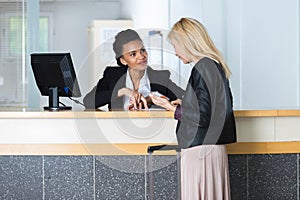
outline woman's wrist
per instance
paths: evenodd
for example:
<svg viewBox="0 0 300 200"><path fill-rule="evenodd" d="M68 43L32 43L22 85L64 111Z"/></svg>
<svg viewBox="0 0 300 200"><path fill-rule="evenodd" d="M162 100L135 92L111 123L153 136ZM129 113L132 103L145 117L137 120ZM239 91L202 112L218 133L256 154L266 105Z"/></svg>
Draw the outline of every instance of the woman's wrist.
<svg viewBox="0 0 300 200"><path fill-rule="evenodd" d="M125 88L120 88L122 89L119 89L117 94L119 98L120 97L124 95L123 93L123 89Z"/></svg>
<svg viewBox="0 0 300 200"><path fill-rule="evenodd" d="M168 110L175 112L177 106L170 104L170 109Z"/></svg>
<svg viewBox="0 0 300 200"><path fill-rule="evenodd" d="M129 96L128 92L129 94L129 89L127 88L122 88L118 90L118 97L120 97L125 96L123 95Z"/></svg>

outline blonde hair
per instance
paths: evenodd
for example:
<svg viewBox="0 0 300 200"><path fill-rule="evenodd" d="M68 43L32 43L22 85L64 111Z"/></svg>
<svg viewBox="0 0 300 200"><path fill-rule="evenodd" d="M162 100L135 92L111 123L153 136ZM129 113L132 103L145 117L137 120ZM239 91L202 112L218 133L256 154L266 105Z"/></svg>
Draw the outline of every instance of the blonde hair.
<svg viewBox="0 0 300 200"><path fill-rule="evenodd" d="M207 57L217 61L223 69L227 78L231 75L230 69L228 67L220 51L216 47L213 42L205 28L200 22L195 19L189 18L182 18L174 24L171 30L168 35L168 39L173 43L174 41L182 51L185 56L191 60L195 59L199 59L203 57Z"/></svg>

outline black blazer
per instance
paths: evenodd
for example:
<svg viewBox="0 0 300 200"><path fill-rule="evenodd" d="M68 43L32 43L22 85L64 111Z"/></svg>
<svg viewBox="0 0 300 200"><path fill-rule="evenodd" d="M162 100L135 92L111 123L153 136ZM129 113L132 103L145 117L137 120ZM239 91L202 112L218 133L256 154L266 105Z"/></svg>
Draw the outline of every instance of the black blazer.
<svg viewBox="0 0 300 200"><path fill-rule="evenodd" d="M177 125L176 132L178 142L181 148L187 148L199 145L208 144L226 144L236 142L236 130L235 121L233 113L233 100L228 80L225 76L224 72L219 64L208 58L203 58L193 67L184 96L182 100L182 109L181 118Z"/></svg>
<svg viewBox="0 0 300 200"><path fill-rule="evenodd" d="M86 109L94 109L103 106L107 104L110 110L115 109L123 109L123 97L118 97L117 94L118 90L125 87L126 83L126 77L127 67L117 66L119 67L106 67L102 77L94 88L84 97L83 101ZM157 91L166 96L171 100L179 98L181 99L184 92L182 88L181 88L171 81L170 76L170 72L167 70L154 70L150 67L147 67L147 72L149 79L150 83L151 91Z"/></svg>

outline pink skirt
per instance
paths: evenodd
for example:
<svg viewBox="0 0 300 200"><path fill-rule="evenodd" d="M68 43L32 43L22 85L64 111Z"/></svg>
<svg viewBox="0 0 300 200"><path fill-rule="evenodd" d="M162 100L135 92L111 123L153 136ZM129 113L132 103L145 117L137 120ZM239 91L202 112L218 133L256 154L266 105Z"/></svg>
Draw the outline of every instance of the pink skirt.
<svg viewBox="0 0 300 200"><path fill-rule="evenodd" d="M181 157L181 194L182 200L230 200L230 184L229 179L228 158L226 149L226 145L202 145L182 150Z"/></svg>

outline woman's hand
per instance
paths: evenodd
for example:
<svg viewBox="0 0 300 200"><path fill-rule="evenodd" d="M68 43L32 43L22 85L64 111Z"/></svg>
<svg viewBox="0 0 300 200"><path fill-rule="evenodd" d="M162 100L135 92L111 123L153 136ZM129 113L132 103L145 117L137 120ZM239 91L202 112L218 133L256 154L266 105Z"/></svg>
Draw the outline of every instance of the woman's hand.
<svg viewBox="0 0 300 200"><path fill-rule="evenodd" d="M126 95L127 96L130 98L129 103L129 110L140 109L145 108L143 109L148 109L148 106L146 98L140 93L138 91L129 89L130 88L123 88L118 91L118 97Z"/></svg>
<svg viewBox="0 0 300 200"><path fill-rule="evenodd" d="M136 109L140 109L145 108L143 109L148 109L148 106L146 98L140 93L137 91L133 91L130 96L129 106L129 110Z"/></svg>
<svg viewBox="0 0 300 200"><path fill-rule="evenodd" d="M182 100L181 99L177 99L173 101L171 101L171 104L177 106L182 104Z"/></svg>
<svg viewBox="0 0 300 200"><path fill-rule="evenodd" d="M153 94L148 95L151 97L153 103L162 107L166 109L171 111L175 111L177 106L176 104L173 105L172 103L165 98L163 97L159 97Z"/></svg>

